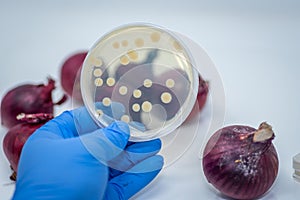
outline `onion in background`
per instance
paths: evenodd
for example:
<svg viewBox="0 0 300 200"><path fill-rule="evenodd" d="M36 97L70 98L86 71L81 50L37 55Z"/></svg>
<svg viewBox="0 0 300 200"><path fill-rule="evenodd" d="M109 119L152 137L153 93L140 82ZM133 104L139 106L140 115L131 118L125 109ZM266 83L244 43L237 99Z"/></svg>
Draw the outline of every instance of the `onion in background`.
<svg viewBox="0 0 300 200"><path fill-rule="evenodd" d="M87 54L87 51L82 51L80 52L71 54L71 55L67 57L61 67L60 72L60 79L61 85L64 91L71 97L75 100L79 102L83 101L81 96L80 81L80 74L82 65Z"/></svg>
<svg viewBox="0 0 300 200"><path fill-rule="evenodd" d="M3 98L1 102L1 121L2 125L9 129L20 122L16 117L22 113L28 114L37 113L48 113L53 114L54 110L54 105L59 105L65 102L68 97L64 95L58 102L54 103L52 99L52 93L55 88L55 82L52 78L48 78L48 85L40 84L23 84L16 87L8 91L6 95Z"/></svg>

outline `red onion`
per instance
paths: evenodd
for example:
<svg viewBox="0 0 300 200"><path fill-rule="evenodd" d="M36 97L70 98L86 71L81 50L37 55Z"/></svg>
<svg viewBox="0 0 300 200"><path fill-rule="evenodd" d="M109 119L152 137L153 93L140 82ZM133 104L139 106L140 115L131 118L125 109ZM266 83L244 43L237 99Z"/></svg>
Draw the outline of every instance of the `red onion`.
<svg viewBox="0 0 300 200"><path fill-rule="evenodd" d="M186 76L184 72L180 70L173 70L165 72L161 75L159 79L164 80L172 79L175 83L175 85L172 89L177 95L181 102L185 100L188 95L188 91L187 87L189 87L182 81L184 76ZM193 109L196 109L196 104L197 102L198 106L197 110L200 112L203 108L207 100L208 93L209 91L209 87L208 82L204 80L200 74L198 75L199 80L197 98L195 105ZM176 114L179 108L176 102L172 102L174 103L171 108L166 108L166 110L169 109L173 110L173 112L169 111L166 111ZM194 114L196 113L191 112L190 116L188 116L187 120L189 120L192 116L193 118L192 113ZM171 102L170 106L173 103Z"/></svg>
<svg viewBox="0 0 300 200"><path fill-rule="evenodd" d="M6 156L10 164L13 171L14 171L10 178L15 181L18 165L19 159L21 152L22 149L29 136L33 134L33 132L44 124L48 121L53 118L53 114L42 113L38 113L36 114L22 114L18 115L18 119L22 122L12 127L7 133L4 138L3 143L3 149Z"/></svg>
<svg viewBox="0 0 300 200"><path fill-rule="evenodd" d="M189 91L189 84L187 75L181 68L167 70L161 74L156 76L154 75L152 65L158 54L158 50L151 50L148 54L144 61L137 63L131 62L125 67L122 65L118 66L115 75L115 79L118 83L119 80L124 81L122 78L124 75L128 86L129 94L133 94L132 93L131 89L139 89L143 95L139 98L135 98L132 96L125 98L128 99L129 97L129 106L127 102L122 102L123 97L114 92L114 100L123 103L127 110L129 110L130 115L134 121L141 122L141 113L132 110L132 105L136 103L140 105L145 101L150 101L153 105L158 104L164 107L164 109L166 112L166 120L168 120L175 116L180 108L180 103L183 103L186 99L188 95ZM208 84L199 74L199 82L197 98L198 107L197 111L201 111L204 106L207 99L208 91ZM103 98L111 95L113 89L117 89L119 88L108 87L104 85L95 93L95 97L96 101L101 101ZM131 85L136 85L136 83L141 82L146 79L150 79L153 83L150 88L144 87L143 85L138 88L130 88ZM167 103L162 103L161 98L161 94L164 92L168 92L173 98L171 102ZM170 89L165 85L168 80L170 80L175 83ZM196 112L192 112L187 119L192 118ZM194 106L194 110L196 110L196 106ZM139 74L144 74L140 77ZM100 77L105 81L105 78Z"/></svg>
<svg viewBox="0 0 300 200"><path fill-rule="evenodd" d="M165 116L167 121L168 120L175 116L178 111L180 108L180 103L172 90L160 84L152 83L152 86L149 88L142 86L138 88L142 93L143 94L140 98L136 98L132 95L129 101L129 105L138 104L138 105L142 105L142 103L146 101L150 101L152 105L160 104L164 108L166 116ZM141 122L142 122L141 116L141 112L135 112L131 107L129 108L130 114L130 115L134 121ZM162 92L163 94L164 92L168 92L173 97L170 103L164 104L166 103L162 103L161 96Z"/></svg>
<svg viewBox="0 0 300 200"><path fill-rule="evenodd" d="M66 59L61 67L60 76L61 84L64 91L74 99L80 102L82 102L81 92L80 87L80 73L82 65L87 54L87 51L82 51L84 52L80 52L73 54Z"/></svg>
<svg viewBox="0 0 300 200"><path fill-rule="evenodd" d="M59 105L63 103L66 99L65 94L59 102L54 103L52 99L52 92L55 88L55 82L52 78L48 78L48 85L40 84L36 85L32 84L24 84L16 87L10 90L4 97L1 102L1 122L5 127L10 128L21 122L16 119L17 115L21 113L49 113L53 114L53 109L54 105Z"/></svg>
<svg viewBox="0 0 300 200"><path fill-rule="evenodd" d="M209 183L210 183L223 194L229 197L237 199L255 199L267 192L274 182L277 176L278 170L278 158L276 150L272 143L274 136L271 126L264 122L263 122L257 130L251 127L238 125L225 127L217 131L209 140L205 148L203 158L203 165L204 173Z"/></svg>
<svg viewBox="0 0 300 200"><path fill-rule="evenodd" d="M197 102L199 107L199 111L201 111L203 108L207 100L207 96L209 91L209 86L208 82L204 80L200 75L199 78L199 82L197 98Z"/></svg>
<svg viewBox="0 0 300 200"><path fill-rule="evenodd" d="M199 81L198 90L197 99L191 112L185 121L186 122L187 122L194 118L196 114L200 112L203 108L204 107L207 100L208 93L209 91L209 85L207 81L205 81L199 74Z"/></svg>
<svg viewBox="0 0 300 200"><path fill-rule="evenodd" d="M128 109L133 120L136 121L141 122L141 113L133 111L131 107L133 104L137 104L141 105L145 101L150 101L153 105L158 104L164 107L164 109L166 112L166 120L168 120L175 116L180 108L180 103L183 103L186 99L188 95L189 89L188 81L184 81L184 77L188 80L185 73L182 70L178 69L176 70L169 70L165 72L157 77L152 77L151 72L147 72L143 77L153 80L152 86L148 88L142 85L138 88L143 95L139 98L130 97L129 105ZM199 105L197 111L201 111L206 103L208 92L208 84L199 74L199 83L197 97L197 101L195 105L194 109L196 109L196 105ZM128 71L136 67L132 63L129 68L119 67L117 71L118 72L116 77L119 78ZM165 92L169 93L173 97L171 103L162 103L161 98L161 94ZM127 75L127 79L135 81L137 80L136 74L132 73L132 74ZM167 80L173 80L175 86L169 88L165 85ZM192 118L197 112L192 112L187 119ZM136 73L143 71L137 69Z"/></svg>

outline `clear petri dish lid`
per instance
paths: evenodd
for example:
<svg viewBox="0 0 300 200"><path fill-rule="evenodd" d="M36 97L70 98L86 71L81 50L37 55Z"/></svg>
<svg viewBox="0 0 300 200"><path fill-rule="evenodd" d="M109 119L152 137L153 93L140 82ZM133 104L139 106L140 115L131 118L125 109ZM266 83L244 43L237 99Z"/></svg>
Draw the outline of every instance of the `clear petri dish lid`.
<svg viewBox="0 0 300 200"><path fill-rule="evenodd" d="M100 38L90 50L83 64L80 79L81 91L84 103L95 122L102 127L106 127L114 121L119 120L127 122L130 128L130 141L147 141L165 136L173 131L181 125L190 113L195 103L198 90L198 73L193 66L193 61L187 49L181 41L170 31L156 26L145 24L136 24L120 27Z"/></svg>

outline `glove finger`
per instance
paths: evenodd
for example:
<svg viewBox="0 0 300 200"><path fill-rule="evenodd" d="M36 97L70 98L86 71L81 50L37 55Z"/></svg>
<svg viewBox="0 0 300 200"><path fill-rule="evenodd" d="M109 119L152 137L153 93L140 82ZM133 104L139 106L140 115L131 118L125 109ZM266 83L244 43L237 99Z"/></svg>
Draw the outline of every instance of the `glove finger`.
<svg viewBox="0 0 300 200"><path fill-rule="evenodd" d="M146 131L146 129L145 125L139 122L134 121L130 121L132 122L129 122L129 126L130 125L135 128L139 130L140 131Z"/></svg>
<svg viewBox="0 0 300 200"><path fill-rule="evenodd" d="M116 157L113 159L109 161L110 173L110 178L116 177L117 176L131 168L138 163L152 156L153 156L159 152L161 148L161 140L159 139L149 141L145 142L140 142L132 143L125 148L125 150Z"/></svg>
<svg viewBox="0 0 300 200"><path fill-rule="evenodd" d="M45 134L39 134L38 137L46 137L44 136L55 138L68 138L77 137L77 136L92 132L100 128L92 118L89 113L86 107L81 107L70 111L66 111L61 114L48 122L40 128ZM114 102L109 106L105 106L101 103L96 103L97 108L102 109L108 115L112 115L114 112L115 117L119 117L123 115L123 112L125 112L125 107L123 110L123 105L119 103ZM115 120L111 120L112 123ZM119 111L112 111L117 110Z"/></svg>
<svg viewBox="0 0 300 200"><path fill-rule="evenodd" d="M76 109L72 112L76 129L79 135L94 131L95 130L100 127L98 126L92 118L86 108L78 108L80 109ZM97 102L95 105L96 110L100 111L100 110L104 113L103 117L109 124L115 121L115 120L119 120L124 114L125 112L125 108L122 104L117 102L113 102L108 106L104 106L102 102Z"/></svg>
<svg viewBox="0 0 300 200"><path fill-rule="evenodd" d="M150 183L158 174L161 170L163 166L163 159L160 155L155 155L143 161L132 168L133 171L140 171L140 173L133 173L129 171L122 174L110 180L108 184L105 196L105 199L128 199L131 197Z"/></svg>
<svg viewBox="0 0 300 200"><path fill-rule="evenodd" d="M108 126L108 127L101 129L99 129L91 133L83 135L80 138L83 144L90 153L97 159L104 164L107 165L107 162L120 154L124 149L125 148L128 141L130 135L129 133L129 129L128 125L124 122L115 122Z"/></svg>
<svg viewBox="0 0 300 200"><path fill-rule="evenodd" d="M108 106L103 105L103 103L102 102L98 102L95 104L95 108L100 111L101 111L109 117L114 119L116 120L120 120L121 118L125 113L125 109L124 105L118 102L113 102Z"/></svg>
<svg viewBox="0 0 300 200"><path fill-rule="evenodd" d="M73 118L73 114L72 114L75 110L73 111L64 111L63 113L49 121L38 129L37 134L33 134L32 137L39 138L43 137L44 138L59 139L63 139L77 137L78 135L76 125L78 122L77 118ZM84 107L83 107L76 109L76 111L79 117L84 124L86 124L89 129L95 129L98 127L93 120L92 120L87 111Z"/></svg>

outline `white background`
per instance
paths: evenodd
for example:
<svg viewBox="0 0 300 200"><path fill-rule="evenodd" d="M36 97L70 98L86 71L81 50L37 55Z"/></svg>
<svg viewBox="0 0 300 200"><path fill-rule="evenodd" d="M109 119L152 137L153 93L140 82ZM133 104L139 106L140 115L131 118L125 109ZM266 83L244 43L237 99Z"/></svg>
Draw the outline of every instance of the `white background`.
<svg viewBox="0 0 300 200"><path fill-rule="evenodd" d="M224 125L233 124L245 124L256 127L263 121L269 122L274 128L276 136L274 143L278 151L280 162L280 168L278 177L272 189L263 199L298 199L300 184L296 185L291 178L292 172L292 157L300 151L299 121L300 117L300 53L300 3L296 0L254 0L250 1L234 0L212 0L208 1L194 0L179 1L175 0L153 0L149 1L133 0L122 1L112 0L108 1L94 0L87 1L71 0L33 1L35 0L19 1L14 0L8 1L0 0L0 98L10 89L17 84L30 81L37 82L44 82L49 74L58 80L59 74L59 68L65 58L73 52L90 48L97 39L105 33L118 26L134 22L148 22L163 26L181 33L191 38L203 47L214 62L223 80L226 97L226 109ZM202 173L201 161L197 158L201 142L197 140L182 158L169 167L165 168L158 178L148 187L132 199L224 199L209 187ZM0 193L1 199L9 199L13 191L13 185L6 185L10 171L8 163L1 150L0 155ZM58 108L57 114L65 109L70 108L70 101L65 106ZM1 141L7 130L1 127L0 131ZM206 106L200 118L205 121Z"/></svg>

